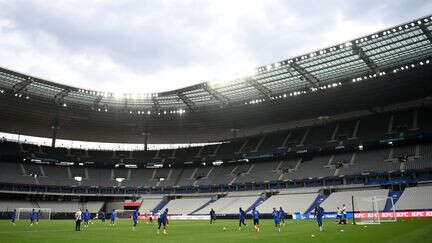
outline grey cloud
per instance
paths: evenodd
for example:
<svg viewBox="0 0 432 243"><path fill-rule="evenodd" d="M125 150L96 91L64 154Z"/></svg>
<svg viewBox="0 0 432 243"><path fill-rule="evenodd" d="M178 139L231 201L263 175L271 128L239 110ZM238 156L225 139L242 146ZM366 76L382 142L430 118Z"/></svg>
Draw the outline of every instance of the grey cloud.
<svg viewBox="0 0 432 243"><path fill-rule="evenodd" d="M344 1L340 0L330 1L271 1L252 3L261 6L259 15L244 13L234 16L224 17L223 12L232 11L230 3L224 4L219 1L171 1L107 1L99 2L83 1L78 3L66 1L53 2L49 1L0 1L0 18L10 19L16 24L15 29L23 33L27 40L33 43L39 34L43 33L53 37L65 51L65 60L67 55L83 53L92 54L102 54L110 57L116 64L133 73L144 76L173 68L186 68L196 65L207 67L209 79L216 72L224 68L224 64L249 59L258 65L270 63L295 54L299 54L299 50L310 51L330 44L345 41L341 39L327 40L324 35L334 30L337 20L335 16L339 15L345 20L373 26L379 24L389 26L427 14L427 10L432 9L430 1L376 1L366 0ZM81 76L89 77L89 82L107 83L114 81L104 78L104 74L96 74L89 71ZM291 18L295 23L285 22ZM37 50L39 46L35 43L33 48Z"/></svg>

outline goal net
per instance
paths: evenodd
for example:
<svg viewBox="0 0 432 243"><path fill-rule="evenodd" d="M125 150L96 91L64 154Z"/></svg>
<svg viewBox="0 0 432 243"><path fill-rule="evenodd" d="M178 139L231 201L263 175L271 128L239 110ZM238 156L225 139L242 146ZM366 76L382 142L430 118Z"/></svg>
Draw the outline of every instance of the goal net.
<svg viewBox="0 0 432 243"><path fill-rule="evenodd" d="M51 218L51 208L17 208L17 216L16 220L26 220L30 219L30 214L33 209L34 209L34 218L35 220L38 218L38 214L40 210L40 219L43 220L50 220Z"/></svg>
<svg viewBox="0 0 432 243"><path fill-rule="evenodd" d="M120 219L131 219L133 215L134 210L126 210L118 209L114 211L118 212L117 213L117 218Z"/></svg>
<svg viewBox="0 0 432 243"><path fill-rule="evenodd" d="M353 201L354 209L353 207L354 215L354 219L356 223L361 225L368 224L380 224L384 222L396 222L396 209L394 203L393 197L384 197L374 196L372 197L353 197Z"/></svg>

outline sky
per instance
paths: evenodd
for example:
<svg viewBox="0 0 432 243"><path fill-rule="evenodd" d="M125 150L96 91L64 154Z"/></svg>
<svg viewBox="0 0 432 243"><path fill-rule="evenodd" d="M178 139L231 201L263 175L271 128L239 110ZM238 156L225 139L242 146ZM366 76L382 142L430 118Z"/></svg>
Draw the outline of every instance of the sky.
<svg viewBox="0 0 432 243"><path fill-rule="evenodd" d="M254 68L349 40L432 13L432 1L428 0L292 0L202 0L198 1L184 0L180 1L168 0L84 0L80 1L64 0L60 1L42 0L0 0L0 66L52 81L77 87L100 91L132 93L150 93L167 91L207 81L219 82L235 78L251 72Z"/></svg>

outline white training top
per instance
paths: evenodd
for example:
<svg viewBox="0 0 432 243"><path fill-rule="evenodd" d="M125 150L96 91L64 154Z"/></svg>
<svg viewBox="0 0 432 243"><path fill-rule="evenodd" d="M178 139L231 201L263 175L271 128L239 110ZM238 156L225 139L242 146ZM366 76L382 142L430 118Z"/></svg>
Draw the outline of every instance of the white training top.
<svg viewBox="0 0 432 243"><path fill-rule="evenodd" d="M75 219L77 220L81 220L82 213L81 210L78 210L75 214Z"/></svg>

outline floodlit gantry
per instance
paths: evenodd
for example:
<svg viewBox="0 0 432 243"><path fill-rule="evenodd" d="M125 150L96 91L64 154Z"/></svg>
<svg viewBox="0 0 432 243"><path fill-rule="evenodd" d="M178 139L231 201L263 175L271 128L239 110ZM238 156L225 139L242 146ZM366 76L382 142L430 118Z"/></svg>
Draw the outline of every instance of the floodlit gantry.
<svg viewBox="0 0 432 243"><path fill-rule="evenodd" d="M431 44L432 44L432 35L430 31L429 31L425 25L421 25L420 28L425 36L426 36Z"/></svg>
<svg viewBox="0 0 432 243"><path fill-rule="evenodd" d="M379 71L378 67L374 62L373 60L368 57L365 53L357 44L353 43L352 45L353 53L359 56L373 72L374 73L378 73Z"/></svg>
<svg viewBox="0 0 432 243"><path fill-rule="evenodd" d="M202 86L203 89L224 105L228 105L230 102L230 100L228 98L216 91L207 84L209 83L203 83Z"/></svg>
<svg viewBox="0 0 432 243"><path fill-rule="evenodd" d="M16 93L20 93L29 85L33 82L33 79L29 77L26 77L28 78L20 82L15 84L14 86L13 84L13 92Z"/></svg>
<svg viewBox="0 0 432 243"><path fill-rule="evenodd" d="M319 79L317 78L312 74L298 64L294 62L288 65L300 74L306 81L310 83L313 87L318 88L319 84Z"/></svg>
<svg viewBox="0 0 432 243"><path fill-rule="evenodd" d="M194 111L196 111L197 108L194 102L190 99L182 92L178 92L177 95L185 104L189 109L189 110Z"/></svg>
<svg viewBox="0 0 432 243"><path fill-rule="evenodd" d="M265 97L270 100L271 100L271 97L272 91L257 81L254 77L250 77L249 79L248 77L246 81L257 90Z"/></svg>

